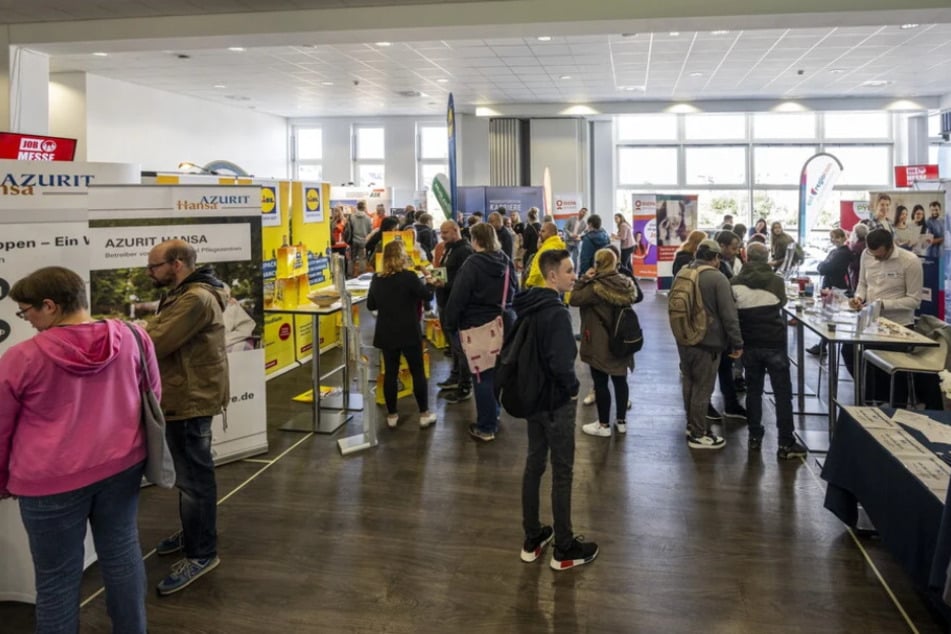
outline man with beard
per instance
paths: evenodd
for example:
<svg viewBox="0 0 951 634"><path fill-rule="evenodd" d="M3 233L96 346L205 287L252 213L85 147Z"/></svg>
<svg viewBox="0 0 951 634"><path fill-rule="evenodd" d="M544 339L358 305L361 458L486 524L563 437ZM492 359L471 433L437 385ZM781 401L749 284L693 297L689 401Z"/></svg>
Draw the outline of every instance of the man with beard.
<svg viewBox="0 0 951 634"><path fill-rule="evenodd" d="M156 287L168 289L160 301L157 315L146 327L154 345L163 385L161 405L167 421L166 435L175 465L182 530L162 541L156 548L157 555L169 555L183 550L184 558L172 565L171 573L157 585L159 595L168 595L183 589L201 576L218 566L216 523L217 489L211 447L211 424L213 416L223 412L229 399L229 371L226 350L223 312L228 300L228 290L207 265L196 269L196 252L192 246L181 240L168 240L154 247L148 255L147 272Z"/></svg>

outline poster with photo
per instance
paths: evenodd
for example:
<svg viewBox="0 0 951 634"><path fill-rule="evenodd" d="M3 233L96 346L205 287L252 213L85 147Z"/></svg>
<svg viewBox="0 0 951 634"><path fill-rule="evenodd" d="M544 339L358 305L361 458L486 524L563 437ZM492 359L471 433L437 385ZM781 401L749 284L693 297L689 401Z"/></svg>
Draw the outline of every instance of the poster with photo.
<svg viewBox="0 0 951 634"><path fill-rule="evenodd" d="M942 287L946 228L945 192L937 191L873 191L869 193L870 217L869 223L876 228L885 228L893 233L895 246L911 251L920 257L922 261L924 284L920 313L934 315L944 319L944 295Z"/></svg>
<svg viewBox="0 0 951 634"><path fill-rule="evenodd" d="M260 187L198 186L105 187L92 189L89 198L89 231L90 311L93 317L148 321L156 315L163 290L157 286L145 268L152 247L168 239L182 239L196 249L198 266L211 265L216 277L229 286L231 297L224 311L228 352L231 402L227 409L227 430L222 416L213 417L213 450L216 462L238 459L267 449L263 332L264 326Z"/></svg>
<svg viewBox="0 0 951 634"><path fill-rule="evenodd" d="M656 199L656 225L658 250L657 269L658 290L668 290L672 281L672 266L677 251L692 231L696 230L698 225L698 197L694 195L671 195L657 194Z"/></svg>
<svg viewBox="0 0 951 634"><path fill-rule="evenodd" d="M633 257L633 271L636 277L657 278L657 258L658 252L657 239L656 200L654 196L646 195L633 195L633 226L635 245Z"/></svg>

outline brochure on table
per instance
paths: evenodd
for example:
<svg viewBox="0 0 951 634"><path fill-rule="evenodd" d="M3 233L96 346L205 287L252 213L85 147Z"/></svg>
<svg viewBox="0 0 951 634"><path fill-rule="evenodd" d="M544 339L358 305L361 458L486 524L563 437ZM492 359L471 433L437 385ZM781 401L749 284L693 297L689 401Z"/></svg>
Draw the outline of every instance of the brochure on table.
<svg viewBox="0 0 951 634"><path fill-rule="evenodd" d="M138 183L140 170L138 165L125 164L57 162L28 162L0 160L0 312L0 356L12 345L31 338L35 333L29 323L16 317L17 304L7 295L13 283L37 269L52 264L70 267L88 280L88 263L86 193L90 185L97 183ZM28 541L15 499L0 500L0 551L0 601L35 602L34 574ZM88 568L96 559L91 532L86 532L84 563Z"/></svg>
<svg viewBox="0 0 951 634"><path fill-rule="evenodd" d="M261 266L261 230L260 189L255 186L196 186L137 186L92 188L89 195L89 235L91 310L92 316L148 320L154 316L161 296L146 273L145 265L150 249L164 239L179 238L191 243L198 253L198 264L212 264L218 277L231 286L232 302L225 310L247 312L256 324L252 334L230 347L229 354L231 402L227 409L227 429L221 415L214 417L212 451L217 464L267 451L263 334L263 300Z"/></svg>

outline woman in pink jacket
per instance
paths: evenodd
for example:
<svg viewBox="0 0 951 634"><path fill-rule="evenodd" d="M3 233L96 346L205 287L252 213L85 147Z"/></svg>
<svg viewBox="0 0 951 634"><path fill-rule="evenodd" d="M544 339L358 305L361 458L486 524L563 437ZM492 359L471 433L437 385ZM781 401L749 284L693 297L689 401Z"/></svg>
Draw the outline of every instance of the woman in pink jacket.
<svg viewBox="0 0 951 634"><path fill-rule="evenodd" d="M76 273L58 266L39 269L14 285L9 296L18 304L18 316L30 322L39 334L8 349L0 359L0 498L17 496L30 545L36 577L36 632L78 632L80 595L86 526L90 522L106 591L107 607L115 632L145 633L145 574L136 523L138 496L146 452L144 429L140 421L140 382L139 347L130 329L121 321L93 321L89 315L84 282ZM150 338L140 330L153 390L160 396L161 387L157 364Z"/></svg>

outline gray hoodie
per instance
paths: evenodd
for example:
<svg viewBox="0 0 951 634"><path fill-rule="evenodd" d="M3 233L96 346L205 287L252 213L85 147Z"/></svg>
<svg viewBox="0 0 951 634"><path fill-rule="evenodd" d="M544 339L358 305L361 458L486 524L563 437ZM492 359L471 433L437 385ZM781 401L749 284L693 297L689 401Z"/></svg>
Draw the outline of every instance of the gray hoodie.
<svg viewBox="0 0 951 634"><path fill-rule="evenodd" d="M701 272L699 278L699 286L705 308L712 318L705 335L698 347L717 352L737 350L744 348L740 329L737 310L730 283L720 271L715 269L708 269ZM710 263L696 260L688 266L694 268Z"/></svg>

